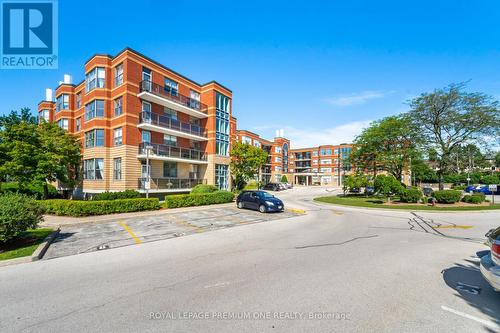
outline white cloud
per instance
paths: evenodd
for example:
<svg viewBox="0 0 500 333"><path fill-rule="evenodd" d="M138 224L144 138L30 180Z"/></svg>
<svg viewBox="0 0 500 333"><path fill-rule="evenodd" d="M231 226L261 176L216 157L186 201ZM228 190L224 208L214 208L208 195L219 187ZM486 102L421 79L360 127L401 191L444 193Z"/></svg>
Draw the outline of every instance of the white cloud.
<svg viewBox="0 0 500 333"><path fill-rule="evenodd" d="M316 147L314 146L345 143L351 143L358 134L372 122L368 120L363 121L356 121L333 127L321 129L317 128L303 128L285 127L284 134L286 138L290 139L292 149L299 148Z"/></svg>
<svg viewBox="0 0 500 333"><path fill-rule="evenodd" d="M382 98L391 94L396 91L375 91L369 90L358 93L355 93L348 95L327 99L326 100L328 103L337 106L349 106L358 104L362 104L370 100L375 99Z"/></svg>

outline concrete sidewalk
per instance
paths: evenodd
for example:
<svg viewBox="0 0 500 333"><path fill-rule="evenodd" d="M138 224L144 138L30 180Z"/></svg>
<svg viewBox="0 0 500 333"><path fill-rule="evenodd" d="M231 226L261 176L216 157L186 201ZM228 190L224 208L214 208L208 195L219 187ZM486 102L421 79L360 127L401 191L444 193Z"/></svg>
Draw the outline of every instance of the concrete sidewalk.
<svg viewBox="0 0 500 333"><path fill-rule="evenodd" d="M205 206L190 207L167 209L163 209L152 211L146 211L126 213L116 214L100 215L80 217L61 216L49 215L44 215L44 221L39 225L42 227L59 227L89 223L118 221L126 219L155 217L159 217L171 214L202 210L206 210L212 208L225 208L234 207L235 203L227 203L225 204L221 204Z"/></svg>

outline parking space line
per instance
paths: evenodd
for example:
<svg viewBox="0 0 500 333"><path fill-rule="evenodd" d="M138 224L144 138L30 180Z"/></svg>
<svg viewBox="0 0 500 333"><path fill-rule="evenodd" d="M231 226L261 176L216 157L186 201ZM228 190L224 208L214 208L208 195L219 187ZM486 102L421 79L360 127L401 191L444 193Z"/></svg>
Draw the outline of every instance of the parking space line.
<svg viewBox="0 0 500 333"><path fill-rule="evenodd" d="M442 310L450 312L465 318L475 321L484 325L496 331L500 330L500 326L499 326L495 323L491 321L479 318L447 307L445 306L441 306Z"/></svg>
<svg viewBox="0 0 500 333"><path fill-rule="evenodd" d="M192 225L187 222L176 217L175 220L175 222L183 226L190 228L195 231L195 232L200 233L204 231L204 229L200 227Z"/></svg>
<svg viewBox="0 0 500 333"><path fill-rule="evenodd" d="M129 226L122 221L119 222L119 223L129 234L134 240L137 243L135 244L139 244L143 243L141 241L129 227Z"/></svg>
<svg viewBox="0 0 500 333"><path fill-rule="evenodd" d="M466 225L441 225L433 227L435 229L453 229L457 228L462 229L469 229L473 227L474 226Z"/></svg>

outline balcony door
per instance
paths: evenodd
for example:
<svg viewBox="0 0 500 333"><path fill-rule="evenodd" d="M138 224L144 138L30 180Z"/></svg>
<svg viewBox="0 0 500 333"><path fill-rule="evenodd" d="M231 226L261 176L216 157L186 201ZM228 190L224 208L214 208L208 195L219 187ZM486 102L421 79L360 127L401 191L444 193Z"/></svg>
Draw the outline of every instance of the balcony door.
<svg viewBox="0 0 500 333"><path fill-rule="evenodd" d="M143 80L142 89L145 91L151 91L152 89L152 73L150 69L143 67L142 74L142 82Z"/></svg>

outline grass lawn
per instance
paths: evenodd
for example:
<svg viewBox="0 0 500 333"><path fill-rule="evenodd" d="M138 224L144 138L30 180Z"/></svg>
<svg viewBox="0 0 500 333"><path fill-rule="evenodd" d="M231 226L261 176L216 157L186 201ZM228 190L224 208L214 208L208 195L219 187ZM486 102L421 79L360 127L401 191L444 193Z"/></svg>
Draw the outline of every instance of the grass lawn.
<svg viewBox="0 0 500 333"><path fill-rule="evenodd" d="M395 209L416 210L439 211L467 211L500 209L500 204L498 204L487 206L474 205L466 206L458 206L440 207L417 204L384 205L387 199L379 197L358 197L350 196L346 197L336 196L328 196L326 197L320 197L313 199L316 201L333 204L350 206L372 208Z"/></svg>
<svg viewBox="0 0 500 333"><path fill-rule="evenodd" d="M53 229L45 228L41 229L37 229L29 230L23 233L18 237L14 239L10 240L5 243L0 243L0 260L4 260L18 258L32 255L40 243L42 243L44 239L54 231Z"/></svg>

